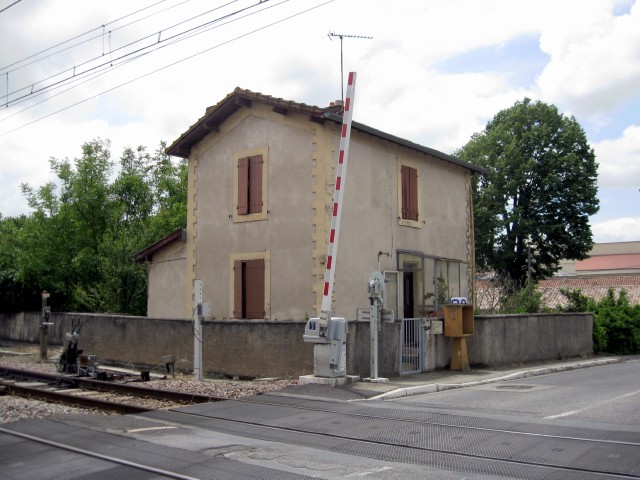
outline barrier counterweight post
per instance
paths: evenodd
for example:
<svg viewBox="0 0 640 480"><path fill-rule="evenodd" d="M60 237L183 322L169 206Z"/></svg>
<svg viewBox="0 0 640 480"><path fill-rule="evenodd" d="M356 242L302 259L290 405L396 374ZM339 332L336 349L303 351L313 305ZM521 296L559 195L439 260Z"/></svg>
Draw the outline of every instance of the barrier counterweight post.
<svg viewBox="0 0 640 480"><path fill-rule="evenodd" d="M347 92L345 100L341 133L340 148L336 169L336 177L331 226L326 265L323 294L320 314L319 329L320 336L326 336L327 327L331 316L331 311L336 262L342 210L350 141L356 78L356 72L350 72L348 78Z"/></svg>

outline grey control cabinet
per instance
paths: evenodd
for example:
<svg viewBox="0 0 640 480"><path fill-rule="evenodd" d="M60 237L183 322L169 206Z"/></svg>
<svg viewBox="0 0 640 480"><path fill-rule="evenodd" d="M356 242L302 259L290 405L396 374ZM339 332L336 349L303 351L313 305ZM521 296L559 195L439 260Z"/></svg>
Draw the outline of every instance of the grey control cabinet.
<svg viewBox="0 0 640 480"><path fill-rule="evenodd" d="M318 333L319 318L311 318L307 323L305 330L304 341L314 343L314 375L320 377L338 377L346 375L346 345L348 328L345 318L330 318L328 324L326 337L320 337Z"/></svg>

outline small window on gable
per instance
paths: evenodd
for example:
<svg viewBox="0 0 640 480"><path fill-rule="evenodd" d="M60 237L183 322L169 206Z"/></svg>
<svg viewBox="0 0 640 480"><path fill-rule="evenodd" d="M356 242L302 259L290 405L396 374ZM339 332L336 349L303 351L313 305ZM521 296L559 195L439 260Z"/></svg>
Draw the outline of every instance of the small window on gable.
<svg viewBox="0 0 640 480"><path fill-rule="evenodd" d="M420 191L418 173L418 165L410 161L399 161L398 166L398 215L400 224L417 228L421 228L423 215L420 211Z"/></svg>
<svg viewBox="0 0 640 480"><path fill-rule="evenodd" d="M253 260L237 260L233 262L234 266L234 317L241 319L261 319L265 318L265 259L255 259Z"/></svg>
<svg viewBox="0 0 640 480"><path fill-rule="evenodd" d="M244 152L235 157L233 165L233 207L232 216L234 222L244 222L262 220L266 220L268 216L268 148L259 148L251 151Z"/></svg>
<svg viewBox="0 0 640 480"><path fill-rule="evenodd" d="M263 209L262 187L263 165L263 159L262 154L238 159L237 167L238 169L238 187L237 210L237 215L244 215L256 213L261 213Z"/></svg>

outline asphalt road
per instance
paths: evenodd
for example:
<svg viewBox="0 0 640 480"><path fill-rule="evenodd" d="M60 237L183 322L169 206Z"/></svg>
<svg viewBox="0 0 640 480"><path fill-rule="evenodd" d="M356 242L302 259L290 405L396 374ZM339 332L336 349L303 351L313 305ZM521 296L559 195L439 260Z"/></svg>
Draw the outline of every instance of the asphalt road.
<svg viewBox="0 0 640 480"><path fill-rule="evenodd" d="M469 414L516 417L521 420L551 420L555 423L584 422L592 423L604 429L608 424L615 428L640 427L640 359L631 361L517 380L409 397L396 401L397 403L458 412L465 412Z"/></svg>

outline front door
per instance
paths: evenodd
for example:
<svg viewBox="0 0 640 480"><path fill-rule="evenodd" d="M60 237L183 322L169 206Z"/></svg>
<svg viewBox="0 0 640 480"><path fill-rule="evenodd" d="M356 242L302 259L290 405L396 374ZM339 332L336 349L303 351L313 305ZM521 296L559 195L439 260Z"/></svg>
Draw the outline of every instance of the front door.
<svg viewBox="0 0 640 480"><path fill-rule="evenodd" d="M415 266L412 264L404 264L403 281L403 308L404 318L414 318L414 281L415 271L414 273Z"/></svg>

